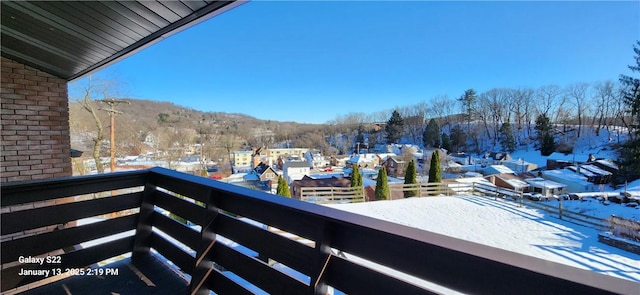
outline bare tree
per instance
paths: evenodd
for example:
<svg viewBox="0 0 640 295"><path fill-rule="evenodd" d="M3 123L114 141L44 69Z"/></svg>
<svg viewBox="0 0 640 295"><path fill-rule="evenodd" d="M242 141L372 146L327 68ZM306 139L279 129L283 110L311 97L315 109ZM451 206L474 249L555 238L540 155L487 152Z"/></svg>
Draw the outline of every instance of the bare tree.
<svg viewBox="0 0 640 295"><path fill-rule="evenodd" d="M582 126L584 122L584 117L589 107L587 100L587 92L589 88L589 84L585 83L577 83L569 85L566 89L566 93L576 114L577 118L577 137L579 138L582 133Z"/></svg>
<svg viewBox="0 0 640 295"><path fill-rule="evenodd" d="M598 83L594 86L595 90L592 96L592 103L594 110L591 124L594 128L596 136L599 136L601 129L604 126L609 132L609 119L614 116L615 101L616 97L615 92L615 85L611 80Z"/></svg>
<svg viewBox="0 0 640 295"><path fill-rule="evenodd" d="M437 119L441 125L441 128L444 129L444 126L448 126L450 132L451 128L451 117L455 112L456 100L450 98L446 95L435 96L431 101L432 103L432 108L433 117Z"/></svg>
<svg viewBox="0 0 640 295"><path fill-rule="evenodd" d="M404 119L404 133L408 134L414 144L420 143L422 136L424 128L424 108L422 104L405 107L399 109L400 113Z"/></svg>
<svg viewBox="0 0 640 295"><path fill-rule="evenodd" d="M557 108L562 92L562 88L556 85L548 85L540 87L536 90L536 110L538 114L543 114L548 117L552 117L549 114Z"/></svg>
<svg viewBox="0 0 640 295"><path fill-rule="evenodd" d="M104 168L101 161L101 149L104 139L104 127L101 119L98 113L99 108L96 105L95 99L105 99L109 97L112 97L115 91L115 82L110 81L95 79L90 75L84 84L79 86L82 97L77 100L85 110L90 113L94 121L96 129L96 135L93 139L93 147L92 156L95 162L97 173L104 173Z"/></svg>

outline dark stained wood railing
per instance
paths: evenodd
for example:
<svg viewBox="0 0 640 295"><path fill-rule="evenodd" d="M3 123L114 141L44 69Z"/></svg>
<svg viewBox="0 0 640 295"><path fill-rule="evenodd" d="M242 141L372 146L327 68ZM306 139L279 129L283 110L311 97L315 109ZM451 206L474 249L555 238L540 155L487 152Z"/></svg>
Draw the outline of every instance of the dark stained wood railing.
<svg viewBox="0 0 640 295"><path fill-rule="evenodd" d="M135 229L135 235L121 238L93 247L71 250L62 255L65 265L81 267L128 252L132 252L132 262L153 254L152 248L191 277L189 293L206 294L211 290L218 294L252 294L246 282L270 294L325 294L330 287L350 294L424 294L441 292L430 284L466 293L487 294L636 294L640 287L637 283L412 228L317 205L286 198L161 168L153 168L145 171L2 185L2 235L7 235L93 216L139 208L139 211L94 224L72 227L2 242L2 265L12 264L21 255L41 255L51 251L77 246L81 242ZM6 207L79 195L113 191L114 196L12 212ZM15 267L2 270L2 291L33 282L36 278L19 278L14 275ZM195 225L190 227L163 214L159 207Z"/></svg>

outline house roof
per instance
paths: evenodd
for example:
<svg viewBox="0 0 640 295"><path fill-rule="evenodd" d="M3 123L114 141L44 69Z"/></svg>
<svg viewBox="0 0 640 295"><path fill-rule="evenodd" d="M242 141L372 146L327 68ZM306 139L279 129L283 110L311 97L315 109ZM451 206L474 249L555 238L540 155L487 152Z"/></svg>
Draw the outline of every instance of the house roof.
<svg viewBox="0 0 640 295"><path fill-rule="evenodd" d="M141 1L126 0L122 1L0 1L1 23L1 56L20 62L69 81L109 65L175 33L238 6L246 1L175 0L153 1L145 0Z"/></svg>
<svg viewBox="0 0 640 295"><path fill-rule="evenodd" d="M301 168L310 168L308 163L305 161L288 161L290 162L286 162L285 165L286 167Z"/></svg>
<svg viewBox="0 0 640 295"><path fill-rule="evenodd" d="M304 187L350 187L350 178L342 177L323 178L315 179L311 178L305 175L301 180L294 180L293 185Z"/></svg>

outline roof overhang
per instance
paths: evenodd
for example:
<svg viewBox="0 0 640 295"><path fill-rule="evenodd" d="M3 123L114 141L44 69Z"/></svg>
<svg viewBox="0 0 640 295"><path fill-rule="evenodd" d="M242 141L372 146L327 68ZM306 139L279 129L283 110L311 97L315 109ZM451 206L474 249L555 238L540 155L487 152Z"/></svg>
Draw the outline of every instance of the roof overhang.
<svg viewBox="0 0 640 295"><path fill-rule="evenodd" d="M136 1L129 0L121 1L0 1L1 20L1 55L7 57L69 81L91 73L129 56L140 50L177 32L243 4L247 0L219 1L202 0Z"/></svg>

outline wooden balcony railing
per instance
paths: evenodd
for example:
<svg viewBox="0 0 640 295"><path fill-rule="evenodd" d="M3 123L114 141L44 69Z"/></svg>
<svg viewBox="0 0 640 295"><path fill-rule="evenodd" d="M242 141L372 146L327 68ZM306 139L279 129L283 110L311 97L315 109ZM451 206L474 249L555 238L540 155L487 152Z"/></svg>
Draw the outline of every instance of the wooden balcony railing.
<svg viewBox="0 0 640 295"><path fill-rule="evenodd" d="M36 269L53 266L19 263L19 257L39 257L48 253L58 253L60 261L56 268L73 268L86 267L106 259L132 252L131 264L142 263L147 257L163 257L158 263L173 264L186 275L183 293L252 294L258 289L270 294L327 294L331 289L350 294L425 294L454 290L465 293L490 294L637 294L640 288L637 283L412 228L309 203L251 190L212 180L160 168L149 170L17 183L2 184L2 292L15 290L45 278L45 276L22 276L18 273L26 268ZM85 217L110 216L104 221L83 225L73 225ZM82 248L80 244L109 236L108 242ZM167 216L164 210L188 222L189 226ZM103 276L105 280L123 280L122 276ZM76 197L77 201L67 202L67 197Z"/></svg>

